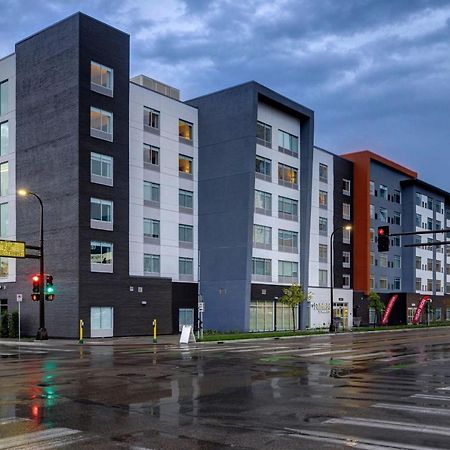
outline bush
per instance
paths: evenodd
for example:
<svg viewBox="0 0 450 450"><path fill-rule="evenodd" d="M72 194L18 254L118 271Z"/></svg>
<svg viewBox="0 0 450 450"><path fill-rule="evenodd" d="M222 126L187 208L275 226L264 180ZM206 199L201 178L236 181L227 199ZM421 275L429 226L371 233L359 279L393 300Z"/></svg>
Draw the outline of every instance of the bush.
<svg viewBox="0 0 450 450"><path fill-rule="evenodd" d="M9 335L9 331L8 327L9 321L9 316L7 313L3 313L1 316L0 321L0 337L5 338L7 338Z"/></svg>
<svg viewBox="0 0 450 450"><path fill-rule="evenodd" d="M18 338L19 336L19 316L17 311L15 311L11 314L9 322L9 337L12 338Z"/></svg>

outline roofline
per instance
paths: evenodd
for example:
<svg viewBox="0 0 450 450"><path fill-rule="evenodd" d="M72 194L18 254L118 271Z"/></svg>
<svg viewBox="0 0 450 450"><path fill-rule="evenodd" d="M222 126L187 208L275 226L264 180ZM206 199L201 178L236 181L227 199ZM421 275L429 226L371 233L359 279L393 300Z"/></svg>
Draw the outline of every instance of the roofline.
<svg viewBox="0 0 450 450"><path fill-rule="evenodd" d="M445 198L446 203L450 203L450 192L448 192L438 187L424 181L420 179L416 179L412 180L411 179L407 180L403 180L399 183L403 186L417 185L422 187L430 191L438 194Z"/></svg>
<svg viewBox="0 0 450 450"><path fill-rule="evenodd" d="M332 152L333 151L328 150L316 145L314 145L314 149L316 149L324 152L332 156L351 163L353 162L347 159L342 156Z"/></svg>

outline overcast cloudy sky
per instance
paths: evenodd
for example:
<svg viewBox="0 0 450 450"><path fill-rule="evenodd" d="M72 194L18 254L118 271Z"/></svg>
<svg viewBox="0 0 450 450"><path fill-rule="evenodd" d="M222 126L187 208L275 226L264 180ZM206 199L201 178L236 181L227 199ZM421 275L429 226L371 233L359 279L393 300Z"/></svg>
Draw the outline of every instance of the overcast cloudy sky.
<svg viewBox="0 0 450 450"><path fill-rule="evenodd" d="M450 0L104 0L76 1L2 0L2 13L0 17L0 56L13 52L15 42L79 10L126 31L131 35L131 66L133 75L143 73L181 89L183 100L253 79L313 109L316 117L315 144L339 153L369 148L418 171L421 178L450 191Z"/></svg>

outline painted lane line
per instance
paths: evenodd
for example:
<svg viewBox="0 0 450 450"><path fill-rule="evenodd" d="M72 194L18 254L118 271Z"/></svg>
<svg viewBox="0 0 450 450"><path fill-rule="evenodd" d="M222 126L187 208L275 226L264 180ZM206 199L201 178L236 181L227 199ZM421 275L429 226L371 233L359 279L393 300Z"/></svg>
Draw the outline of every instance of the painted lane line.
<svg viewBox="0 0 450 450"><path fill-rule="evenodd" d="M264 347L262 348L258 346L259 347L255 347L255 349L242 349L236 350L234 351L238 353L241 352L248 352L253 351L256 349L260 349L257 351L261 351L264 354L275 354L282 353L284 349L288 349L290 347Z"/></svg>
<svg viewBox="0 0 450 450"><path fill-rule="evenodd" d="M388 358L380 359L380 361L385 362L394 362L400 359L402 359L419 356L421 355L418 353L413 353L411 354L395 356L392 356Z"/></svg>
<svg viewBox="0 0 450 450"><path fill-rule="evenodd" d="M333 356L336 354L349 353L354 351L352 350L348 349L350 350L341 350L331 351L333 350L327 351L317 352L305 354L301 354L298 356L305 357L322 356L326 355Z"/></svg>
<svg viewBox="0 0 450 450"><path fill-rule="evenodd" d="M340 357L344 360L359 359L365 359L363 358L385 355L385 351L380 351L382 352L375 352L363 354L358 354Z"/></svg>
<svg viewBox="0 0 450 450"><path fill-rule="evenodd" d="M277 353L293 353L308 352L322 350L324 349L321 347L316 347L314 348L303 348L305 349L297 348L289 348L291 349L277 351ZM263 354L272 354L272 352L266 352L268 353L263 352ZM265 349L263 350L268 350L266 349Z"/></svg>
<svg viewBox="0 0 450 450"><path fill-rule="evenodd" d="M382 420L357 418L353 417L344 417L340 418L330 419L323 423L334 424L349 425L393 430L415 432L446 436L450 436L450 430L448 427L430 426L409 422L403 422Z"/></svg>
<svg viewBox="0 0 450 450"><path fill-rule="evenodd" d="M437 388L437 390L448 391L450 391L450 386L448 387Z"/></svg>
<svg viewBox="0 0 450 450"><path fill-rule="evenodd" d="M410 397L416 398L432 400L446 401L450 401L450 396L444 396L446 395L439 396L441 395L422 394L415 394Z"/></svg>
<svg viewBox="0 0 450 450"><path fill-rule="evenodd" d="M422 407L411 405L395 404L381 403L378 403L371 406L377 408L386 409L416 413L430 414L435 415L450 416L450 409L435 408L427 407Z"/></svg>
<svg viewBox="0 0 450 450"><path fill-rule="evenodd" d="M9 418L4 418L0 419L0 425L4 425L21 422L28 421L30 421L30 419L28 419L17 417L7 417Z"/></svg>
<svg viewBox="0 0 450 450"><path fill-rule="evenodd" d="M359 449L370 450L380 450L384 449L399 450L436 450L435 448L412 445L388 441L376 440L341 434L326 432L285 428L286 431L291 432L287 435L294 437L326 443L330 443Z"/></svg>
<svg viewBox="0 0 450 450"><path fill-rule="evenodd" d="M60 441L63 439L71 437L75 435L81 435L81 431L65 428L55 428L46 430L24 434L16 436L0 439L0 450L9 450L22 447L28 449L32 448L31 445L44 444L48 445L43 448L52 448L51 445L53 445L51 441ZM58 445L58 442L54 443Z"/></svg>

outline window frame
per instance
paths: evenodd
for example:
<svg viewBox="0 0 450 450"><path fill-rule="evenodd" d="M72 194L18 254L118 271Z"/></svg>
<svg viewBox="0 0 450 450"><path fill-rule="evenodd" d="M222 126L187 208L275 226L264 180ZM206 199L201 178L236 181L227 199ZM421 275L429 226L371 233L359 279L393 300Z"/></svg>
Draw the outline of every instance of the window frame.
<svg viewBox="0 0 450 450"><path fill-rule="evenodd" d="M179 118L178 123L178 128L179 142L181 142L189 145L193 145L194 138L193 134L194 128L194 124L183 119ZM180 129L182 126L186 126L189 131L189 137L185 137L181 132Z"/></svg>
<svg viewBox="0 0 450 450"><path fill-rule="evenodd" d="M111 242L95 240L90 240L90 260L91 272L96 272L113 273L114 251L114 244ZM93 246L100 247L101 251L100 252L100 256L101 262L94 262L93 259L93 253L92 255ZM104 257L102 256L111 253L110 262L103 262ZM110 248L109 252L107 251L103 251L104 247L108 247Z"/></svg>
<svg viewBox="0 0 450 450"><path fill-rule="evenodd" d="M159 277L161 272L161 255L157 254L144 253L143 260L143 272L144 276L155 276ZM150 259L152 268L155 261L157 261L158 271L146 271L146 259Z"/></svg>
<svg viewBox="0 0 450 450"><path fill-rule="evenodd" d="M90 80L91 86L91 90L101 94L106 95L113 98L114 84L114 70L109 67L92 60L91 61L90 67L91 69L91 76ZM100 70L100 83L102 83L103 77L102 69L106 69L106 71L109 75L109 82L110 82L108 86L104 86L103 84L99 84L93 81L92 74L92 69L93 65L97 66Z"/></svg>
<svg viewBox="0 0 450 450"><path fill-rule="evenodd" d="M263 122L259 120L257 120L256 127L256 140L257 144L259 144L268 148L272 148L272 126ZM262 136L264 137L260 137L258 132L258 131L262 131Z"/></svg>
<svg viewBox="0 0 450 450"><path fill-rule="evenodd" d="M108 111L92 106L90 108L90 136L92 137L111 142L113 142L113 133L114 125L113 127L114 115L112 112ZM100 129L93 126L93 122L92 113L96 113L100 114ZM105 132L103 129L103 118L105 117L109 118L108 122L108 128Z"/></svg>
<svg viewBox="0 0 450 450"><path fill-rule="evenodd" d="M114 162L114 158L111 156L91 151L90 156L90 178L92 183L105 185L108 186L113 186L113 178ZM93 160L94 160L100 163L100 171L103 172L103 164L110 165L110 172L111 176L100 175L93 173Z"/></svg>
<svg viewBox="0 0 450 450"><path fill-rule="evenodd" d="M283 163L279 162L278 165L278 184L284 186L289 187L294 189L298 189L299 180L298 177L298 169ZM292 173L291 179L294 181L290 181L288 173Z"/></svg>
<svg viewBox="0 0 450 450"><path fill-rule="evenodd" d="M193 157L183 154L179 154L178 157L179 171L178 169L179 176L186 178L192 179L193 177L193 173L194 169L193 164ZM187 171L182 170L182 162L183 162L186 161L188 165L189 169L188 173Z"/></svg>
<svg viewBox="0 0 450 450"><path fill-rule="evenodd" d="M114 203L112 200L102 199L95 197L90 197L90 227L93 229L99 229L109 231L113 231L114 217ZM94 218L92 209L94 204L100 205L100 219ZM110 212L110 220L103 220L103 206L109 206Z"/></svg>

